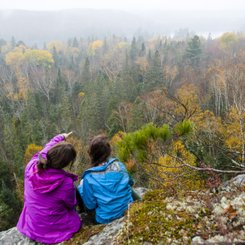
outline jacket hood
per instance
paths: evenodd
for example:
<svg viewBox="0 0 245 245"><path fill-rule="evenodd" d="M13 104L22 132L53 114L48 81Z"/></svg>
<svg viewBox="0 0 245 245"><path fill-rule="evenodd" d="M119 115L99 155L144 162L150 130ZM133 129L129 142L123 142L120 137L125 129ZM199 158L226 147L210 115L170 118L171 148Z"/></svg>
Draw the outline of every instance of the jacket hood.
<svg viewBox="0 0 245 245"><path fill-rule="evenodd" d="M34 190L40 193L47 193L51 192L63 184L66 175L67 176L71 178L75 181L77 180L77 176L73 174L65 172L64 170L60 169L45 169L43 170L39 170L33 171L33 173L29 176L29 180L31 185L33 189Z"/></svg>
<svg viewBox="0 0 245 245"><path fill-rule="evenodd" d="M108 166L114 162L115 161L120 161L116 158L110 158L106 163L106 164L99 166L93 167L88 169L83 173L81 178L83 179L85 176L86 175L92 172L101 172L106 170Z"/></svg>

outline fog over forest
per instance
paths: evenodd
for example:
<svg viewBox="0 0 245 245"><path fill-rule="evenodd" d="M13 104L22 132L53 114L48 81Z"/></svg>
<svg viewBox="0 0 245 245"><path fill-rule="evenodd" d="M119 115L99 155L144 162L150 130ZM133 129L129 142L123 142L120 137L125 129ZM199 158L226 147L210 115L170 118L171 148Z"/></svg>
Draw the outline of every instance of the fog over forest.
<svg viewBox="0 0 245 245"><path fill-rule="evenodd" d="M72 10L48 11L12 10L0 10L0 38L9 40L14 36L16 40L20 40L29 45L36 44L42 48L44 42L60 39L65 41L71 37L85 38L89 37L96 38L101 38L113 34L126 37L131 38L135 35L151 36L156 35L174 35L178 37L184 37L188 32L206 36L210 33L213 38L224 32L240 32L245 30L245 16L242 10L183 10L142 10L136 11L92 9L76 9Z"/></svg>

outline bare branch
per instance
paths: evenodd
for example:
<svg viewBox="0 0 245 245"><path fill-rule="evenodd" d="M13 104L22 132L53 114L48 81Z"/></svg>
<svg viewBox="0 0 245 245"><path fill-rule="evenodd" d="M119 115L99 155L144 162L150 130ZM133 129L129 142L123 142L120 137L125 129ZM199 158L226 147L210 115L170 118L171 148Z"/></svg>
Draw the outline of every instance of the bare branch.
<svg viewBox="0 0 245 245"><path fill-rule="evenodd" d="M232 170L222 170L216 169L209 167L200 168L200 167L193 166L187 163L182 159L176 156L175 156L168 154L166 154L178 161L182 163L181 167L185 166L190 168L194 170L201 171L208 171L220 173L236 173L238 174L245 173L245 170L238 171Z"/></svg>

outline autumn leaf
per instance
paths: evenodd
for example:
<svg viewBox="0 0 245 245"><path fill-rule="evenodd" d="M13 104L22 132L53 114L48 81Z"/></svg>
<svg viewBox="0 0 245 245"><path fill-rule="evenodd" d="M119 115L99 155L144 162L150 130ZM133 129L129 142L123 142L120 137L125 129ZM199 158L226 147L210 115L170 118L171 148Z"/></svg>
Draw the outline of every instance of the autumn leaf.
<svg viewBox="0 0 245 245"><path fill-rule="evenodd" d="M237 215L237 211L231 206L233 205L229 205L228 207L224 209L224 214L228 215L229 218L232 219L236 217Z"/></svg>

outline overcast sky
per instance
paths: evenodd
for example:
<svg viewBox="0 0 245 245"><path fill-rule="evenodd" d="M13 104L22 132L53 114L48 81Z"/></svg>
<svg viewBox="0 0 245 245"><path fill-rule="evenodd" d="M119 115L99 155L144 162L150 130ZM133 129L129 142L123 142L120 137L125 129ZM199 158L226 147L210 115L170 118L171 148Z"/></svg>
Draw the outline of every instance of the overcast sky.
<svg viewBox="0 0 245 245"><path fill-rule="evenodd" d="M226 10L231 9L245 9L245 0L119 0L121 1L115 0L0 0L0 9L16 9L39 10L57 10L66 9L83 8L106 9L137 10L158 9L180 9L184 10L203 9L217 9L221 10L224 9Z"/></svg>

